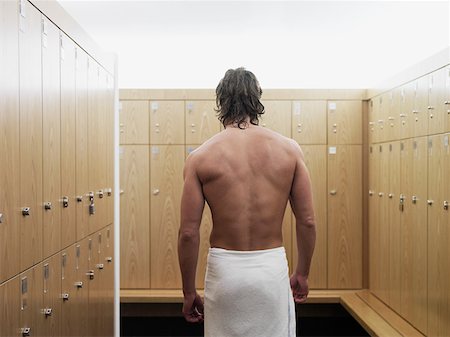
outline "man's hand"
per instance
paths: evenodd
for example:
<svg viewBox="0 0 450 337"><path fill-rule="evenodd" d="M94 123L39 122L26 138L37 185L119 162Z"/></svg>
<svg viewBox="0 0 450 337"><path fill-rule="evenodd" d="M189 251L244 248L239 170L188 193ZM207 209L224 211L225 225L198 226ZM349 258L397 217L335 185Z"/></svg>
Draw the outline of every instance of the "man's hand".
<svg viewBox="0 0 450 337"><path fill-rule="evenodd" d="M195 293L185 294L184 297L184 302L182 311L183 315L188 322L193 323L200 323L204 321L204 308L203 301L196 291Z"/></svg>
<svg viewBox="0 0 450 337"><path fill-rule="evenodd" d="M295 273L291 276L290 281L291 288L292 290L295 303L303 303L306 301L309 291L308 283L308 279L298 274Z"/></svg>

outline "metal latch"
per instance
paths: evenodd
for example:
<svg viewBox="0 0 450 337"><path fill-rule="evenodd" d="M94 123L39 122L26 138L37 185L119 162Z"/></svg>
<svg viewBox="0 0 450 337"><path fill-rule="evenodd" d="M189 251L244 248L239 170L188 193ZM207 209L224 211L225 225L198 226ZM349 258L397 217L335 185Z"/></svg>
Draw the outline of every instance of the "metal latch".
<svg viewBox="0 0 450 337"><path fill-rule="evenodd" d="M385 194L383 192L379 192L378 195L380 197L381 197Z"/></svg>
<svg viewBox="0 0 450 337"><path fill-rule="evenodd" d="M443 206L444 210L448 210L449 208L449 202L448 201L444 201Z"/></svg>
<svg viewBox="0 0 450 337"><path fill-rule="evenodd" d="M103 190L99 190L97 193L97 195L100 197L98 198L103 198L104 196L104 191Z"/></svg>
<svg viewBox="0 0 450 337"><path fill-rule="evenodd" d="M113 259L112 257L106 257L105 260L109 263L111 263Z"/></svg>
<svg viewBox="0 0 450 337"><path fill-rule="evenodd" d="M369 196L373 196L374 192L371 190L369 190Z"/></svg>
<svg viewBox="0 0 450 337"><path fill-rule="evenodd" d="M391 200L393 198L393 194L391 193L389 193L388 196Z"/></svg>
<svg viewBox="0 0 450 337"><path fill-rule="evenodd" d="M75 282L75 287L80 288L84 287L83 286L83 282L81 281Z"/></svg>
<svg viewBox="0 0 450 337"><path fill-rule="evenodd" d="M94 195L94 192L89 192L89 199L90 203L89 208L89 213L90 215L94 215L95 213Z"/></svg>
<svg viewBox="0 0 450 337"><path fill-rule="evenodd" d="M22 215L25 216L29 216L30 214L30 207L23 207L22 210Z"/></svg>
<svg viewBox="0 0 450 337"><path fill-rule="evenodd" d="M100 270L104 269L104 264L102 263L100 263L96 265L96 268Z"/></svg>
<svg viewBox="0 0 450 337"><path fill-rule="evenodd" d="M405 197L402 193L400 196L400 199L399 210L403 212L404 210L404 205Z"/></svg>
<svg viewBox="0 0 450 337"><path fill-rule="evenodd" d="M52 315L52 309L50 308L46 308L42 310L42 313L47 317Z"/></svg>
<svg viewBox="0 0 450 337"><path fill-rule="evenodd" d="M86 274L89 278L91 280L95 279L94 278L94 270L89 270Z"/></svg>
<svg viewBox="0 0 450 337"><path fill-rule="evenodd" d="M112 194L112 188L109 188L105 191L107 192L107 196L111 196Z"/></svg>
<svg viewBox="0 0 450 337"><path fill-rule="evenodd" d="M65 195L62 199L62 203L64 208L67 208L69 205L69 198L66 196Z"/></svg>
<svg viewBox="0 0 450 337"><path fill-rule="evenodd" d="M77 196L76 199L77 202L82 202L83 198L83 196Z"/></svg>
<svg viewBox="0 0 450 337"><path fill-rule="evenodd" d="M28 328L21 328L21 333L23 337L25 337L30 336L31 330L31 329L27 327Z"/></svg>
<svg viewBox="0 0 450 337"><path fill-rule="evenodd" d="M61 293L61 298L65 301L69 300L69 293L63 293L62 295Z"/></svg>
<svg viewBox="0 0 450 337"><path fill-rule="evenodd" d="M3 223L4 219L4 217L2 213L0 213L0 224Z"/></svg>
<svg viewBox="0 0 450 337"><path fill-rule="evenodd" d="M412 196L412 203L415 204L416 204L418 199L417 196Z"/></svg>
<svg viewBox="0 0 450 337"><path fill-rule="evenodd" d="M44 205L44 209L47 210L51 210L52 208L52 203L50 202L45 202Z"/></svg>
<svg viewBox="0 0 450 337"><path fill-rule="evenodd" d="M433 200L427 200L427 204L431 206L434 202Z"/></svg>

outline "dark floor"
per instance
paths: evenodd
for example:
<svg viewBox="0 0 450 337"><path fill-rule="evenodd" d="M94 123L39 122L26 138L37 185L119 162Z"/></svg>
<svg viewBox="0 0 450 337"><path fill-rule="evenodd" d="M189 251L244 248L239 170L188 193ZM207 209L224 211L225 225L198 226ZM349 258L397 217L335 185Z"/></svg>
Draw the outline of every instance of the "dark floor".
<svg viewBox="0 0 450 337"><path fill-rule="evenodd" d="M346 336L350 337L363 336L369 336L365 330L354 320L342 306L338 304L305 304L297 307L297 336ZM121 317L121 336L203 336L203 325L194 325L186 323L182 317L176 316L169 317L169 315L164 314L165 317L157 317L152 315L149 317L142 316L138 317L128 314Z"/></svg>

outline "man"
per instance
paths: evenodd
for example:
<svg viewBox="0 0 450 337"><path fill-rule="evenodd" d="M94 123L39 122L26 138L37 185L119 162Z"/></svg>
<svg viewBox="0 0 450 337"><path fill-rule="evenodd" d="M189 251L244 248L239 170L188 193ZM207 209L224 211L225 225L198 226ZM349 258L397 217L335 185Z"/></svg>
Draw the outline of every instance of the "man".
<svg viewBox="0 0 450 337"><path fill-rule="evenodd" d="M298 303L304 302L308 294L308 276L315 243L315 224L310 180L301 149L296 142L277 133L258 126L259 117L265 112L260 100L262 92L255 76L243 68L228 70L216 89L218 116L225 128L189 155L185 164L178 251L183 283L184 302L183 314L188 322L202 322L205 318L205 336L295 336L295 315L294 300ZM203 303L195 288L195 277L199 247L199 230L205 199L210 207L213 220L205 283L205 309L203 315ZM298 263L289 283L287 260L282 243L282 222L288 199L296 218L298 253Z"/></svg>

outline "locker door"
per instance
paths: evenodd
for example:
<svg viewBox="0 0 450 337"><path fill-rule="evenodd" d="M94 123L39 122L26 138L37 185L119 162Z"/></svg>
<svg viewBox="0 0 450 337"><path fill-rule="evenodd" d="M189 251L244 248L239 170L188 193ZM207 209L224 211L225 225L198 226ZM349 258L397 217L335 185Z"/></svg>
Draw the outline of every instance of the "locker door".
<svg viewBox="0 0 450 337"><path fill-rule="evenodd" d="M300 144L327 144L327 139L326 127L327 123L327 114L326 101L294 101L292 104L292 138Z"/></svg>
<svg viewBox="0 0 450 337"><path fill-rule="evenodd" d="M416 85L416 81L412 81L402 86L402 90L401 94L402 98L402 106L399 112L399 121L400 135L399 133L401 139L411 138L413 135L413 128L414 124L413 123L414 117L413 113L414 105L414 98Z"/></svg>
<svg viewBox="0 0 450 337"><path fill-rule="evenodd" d="M428 129L428 101L429 79L429 74L416 80L415 96L414 98L413 117L414 129L413 136L416 137L427 135Z"/></svg>
<svg viewBox="0 0 450 337"><path fill-rule="evenodd" d="M387 123L387 118L388 116L390 103L388 93L385 93L375 98L378 100L378 105L379 107L377 117L375 123L376 131L378 135L377 139L379 143L380 142L385 142L388 138L386 125Z"/></svg>
<svg viewBox="0 0 450 337"><path fill-rule="evenodd" d="M28 331L30 336L42 336L44 333L42 322L43 295L42 291L43 289L43 279L42 275L43 267L42 263L36 265L32 268L20 274L20 330L20 335L24 335Z"/></svg>
<svg viewBox="0 0 450 337"><path fill-rule="evenodd" d="M106 229L106 233L104 253L105 275L105 283L106 287L105 300L105 319L104 324L103 331L106 336L114 336L114 258L114 229L112 225Z"/></svg>
<svg viewBox="0 0 450 337"><path fill-rule="evenodd" d="M19 259L20 253L20 215L17 210L20 206L20 196L18 187L20 183L19 168L20 161L19 152L19 127L20 123L19 116L19 66L18 43L18 8L16 2L0 1L0 45L5 47L0 54L0 93L0 143L0 158L8 158L8 160L0 165L0 277L0 283L19 273L20 263Z"/></svg>
<svg viewBox="0 0 450 337"><path fill-rule="evenodd" d="M220 132L220 123L216 117L215 106L215 101L188 101L185 106L186 116L186 124L185 128L186 140L186 144L201 144L216 134Z"/></svg>
<svg viewBox="0 0 450 337"><path fill-rule="evenodd" d="M103 190L104 196L99 203L99 207L101 206L101 221L101 229L110 224L108 223L108 190L108 168L110 167L108 162L110 146L111 146L108 138L110 125L110 116L111 114L109 105L108 84L108 73L102 68L100 68L101 88L101 97L102 101L101 108L102 119L101 138L101 170L101 189Z"/></svg>
<svg viewBox="0 0 450 337"><path fill-rule="evenodd" d="M317 289L323 289L327 288L327 188L326 181L323 177L326 175L327 165L326 145L301 145L304 155L305 163L309 171L312 183L314 208L316 223L316 245L311 266L309 277L309 287ZM291 267L294 269L298 261L298 256L296 234L296 223L295 216L292 215L292 262Z"/></svg>
<svg viewBox="0 0 450 337"><path fill-rule="evenodd" d="M150 101L150 144L184 144L185 140L184 125L185 125L184 102L182 101Z"/></svg>
<svg viewBox="0 0 450 337"><path fill-rule="evenodd" d="M444 336L448 335L448 318L450 313L448 307L448 299L450 294L448 284L450 275L449 270L450 261L449 256L450 252L448 247L449 243L450 232L448 228L448 211L444 209L444 201L448 199L448 185L450 182L448 177L450 156L448 135L429 136L428 161L429 168L428 175L428 283L428 335L433 336Z"/></svg>
<svg viewBox="0 0 450 337"><path fill-rule="evenodd" d="M114 104L115 106L114 93L114 78L107 73L107 97L108 117L107 115L108 126L106 127L107 135L107 185L107 190L106 194L107 198L107 225L114 223L114 174L115 142L115 112Z"/></svg>
<svg viewBox="0 0 450 337"><path fill-rule="evenodd" d="M75 262L76 284L76 288L73 292L73 296L72 297L76 311L73 320L77 323L71 336L89 336L89 323L88 325L90 315L89 300L89 288L90 278L88 274L90 273L89 264L90 253L89 244L89 236L75 245Z"/></svg>
<svg viewBox="0 0 450 337"><path fill-rule="evenodd" d="M376 127L376 119L379 112L379 100L375 98L374 98L369 101L368 122L368 142L369 144L376 143L378 140L378 135Z"/></svg>
<svg viewBox="0 0 450 337"><path fill-rule="evenodd" d="M150 267L151 265L150 284L152 289L159 289L181 288L181 276L179 270L177 251L180 206L183 181L182 173L184 164L184 146L152 146L150 150L150 167L151 177L150 181L151 199L150 201L151 207L150 217L151 221L151 250L150 254L151 258Z"/></svg>
<svg viewBox="0 0 450 337"><path fill-rule="evenodd" d="M390 172L389 161L389 144L385 144L378 145L379 155L379 178L378 182L379 190L377 196L379 200L379 235L378 256L376 257L379 261L379 291L378 295L380 299L389 304L388 291L389 287L389 240L390 236L389 219L388 196L389 190L389 178Z"/></svg>
<svg viewBox="0 0 450 337"><path fill-rule="evenodd" d="M72 245L58 254L61 265L61 294L64 295L61 306L61 314L60 319L63 324L61 324L61 336L80 336L83 334L76 333L79 324L81 324L76 315L77 311L77 288L83 286L83 284L76 285L77 280L76 269L76 249L74 245Z"/></svg>
<svg viewBox="0 0 450 337"><path fill-rule="evenodd" d="M42 179L42 142L43 138L42 131L42 79L41 72L42 68L41 47L41 13L27 1L22 3L19 27L21 27L19 35L20 94L20 196L21 220L20 226L21 230L20 269L23 270L42 260L42 224L43 218L42 195L43 190Z"/></svg>
<svg viewBox="0 0 450 337"><path fill-rule="evenodd" d="M388 290L389 305L398 312L400 312L401 294L401 268L398 267L401 266L401 228L399 202L400 192L401 167L400 164L400 142L392 142L389 147L389 191L388 195L389 221L389 232L390 230L389 247L390 256L389 263L389 292Z"/></svg>
<svg viewBox="0 0 450 337"><path fill-rule="evenodd" d="M61 209L59 204L61 185L61 128L60 105L60 44L59 29L51 22L47 18L43 18L42 47L43 104L43 199L44 203L43 240L44 258L48 257L57 252L61 246Z"/></svg>
<svg viewBox="0 0 450 337"><path fill-rule="evenodd" d="M3 303L0 307L0 337L6 337L19 336L20 327L20 322L19 318L20 308L19 281L19 277L16 277L0 285L0 303Z"/></svg>
<svg viewBox="0 0 450 337"><path fill-rule="evenodd" d="M400 114L404 107L404 91L402 87L398 87L391 90L390 105L389 112L387 118L386 125L387 129L387 140L391 141L394 140L398 140L400 137L400 128L399 124Z"/></svg>
<svg viewBox="0 0 450 337"><path fill-rule="evenodd" d="M446 68L442 68L434 72L429 75L429 85L428 104L427 108L428 112L428 134L435 134L444 132L446 128L446 119L447 109L444 103L447 99L448 95L445 90L446 88L446 83L448 75Z"/></svg>
<svg viewBox="0 0 450 337"><path fill-rule="evenodd" d="M450 133L450 66L447 66L445 72L445 93L444 110L444 114L446 117L446 127L445 131Z"/></svg>
<svg viewBox="0 0 450 337"><path fill-rule="evenodd" d="M98 267L97 266L100 262L100 248L97 233L95 233L89 237L89 273L92 275L89 280L89 297L88 301L89 305L88 312L89 312L88 321L88 336L100 336L101 322L101 279Z"/></svg>
<svg viewBox="0 0 450 337"><path fill-rule="evenodd" d="M63 33L61 33L61 111L61 167L62 171L61 176L61 200L62 210L61 219L62 235L61 239L63 248L75 242L76 238L76 211L75 207L76 181L75 171L76 167L76 129L76 84L75 61L75 44Z"/></svg>
<svg viewBox="0 0 450 337"><path fill-rule="evenodd" d="M328 237L333 239L328 241L328 288L361 288L362 284L362 192L362 151L361 146L350 145L334 147L330 146L328 150Z"/></svg>
<svg viewBox="0 0 450 337"><path fill-rule="evenodd" d="M362 101L328 101L328 144L362 144Z"/></svg>
<svg viewBox="0 0 450 337"><path fill-rule="evenodd" d="M405 192L405 202L402 225L402 291L401 295L402 305L402 315L418 329L426 334L427 326L427 278L425 270L427 270L427 197L427 137L422 137L409 140L405 142L404 151L402 158L402 188Z"/></svg>
<svg viewBox="0 0 450 337"><path fill-rule="evenodd" d="M119 115L120 123L120 144L149 144L149 105L148 101L120 101L120 111Z"/></svg>
<svg viewBox="0 0 450 337"><path fill-rule="evenodd" d="M88 194L89 206L89 233L93 233L99 229L100 229L101 225L98 213L98 208L99 194L101 187L99 178L102 173L100 170L99 158L102 156L99 155L102 150L100 142L99 130L101 129L100 98L99 95L100 89L99 66L92 58L88 57L88 134L88 182L89 190Z"/></svg>
<svg viewBox="0 0 450 337"><path fill-rule="evenodd" d="M88 72L88 56L81 48L77 48L76 52L76 135L75 139L76 157L76 228L77 240L84 238L89 234L89 202L88 193L89 189L88 170Z"/></svg>
<svg viewBox="0 0 450 337"><path fill-rule="evenodd" d="M259 125L263 127L266 127L287 137L291 138L291 101L261 101L265 108L265 113L261 117Z"/></svg>
<svg viewBox="0 0 450 337"><path fill-rule="evenodd" d="M380 176L380 158L379 145L373 145L369 147L369 228L369 236L371 244L369 246L369 285L372 292L378 295L380 290L380 270L379 247L380 236L379 234L380 222L379 218L380 216L380 207L379 209L380 199L377 194L381 191L379 184Z"/></svg>
<svg viewBox="0 0 450 337"><path fill-rule="evenodd" d="M60 255L56 254L42 263L40 278L41 276L43 288L40 290L43 297L43 304L41 308L41 313L40 318L42 326L42 336L61 336L61 302L70 300L68 296L66 299L66 294L61 293L61 264Z"/></svg>
<svg viewBox="0 0 450 337"><path fill-rule="evenodd" d="M149 211L150 203L149 180L150 176L149 165L149 147L145 145L127 145L120 147L120 185L123 192L121 196L121 224L120 228L121 246L121 278L120 280L121 288L150 288L150 265L149 261L150 255L150 215Z"/></svg>
<svg viewBox="0 0 450 337"><path fill-rule="evenodd" d="M98 255L97 259L98 263L96 264L94 269L96 274L97 283L98 299L97 306L96 310L98 314L98 318L95 323L95 327L96 335L101 336L106 336L104 328L106 324L106 295L108 291L107 288L107 274L105 268L105 231L101 231L97 232L94 238L97 242Z"/></svg>

